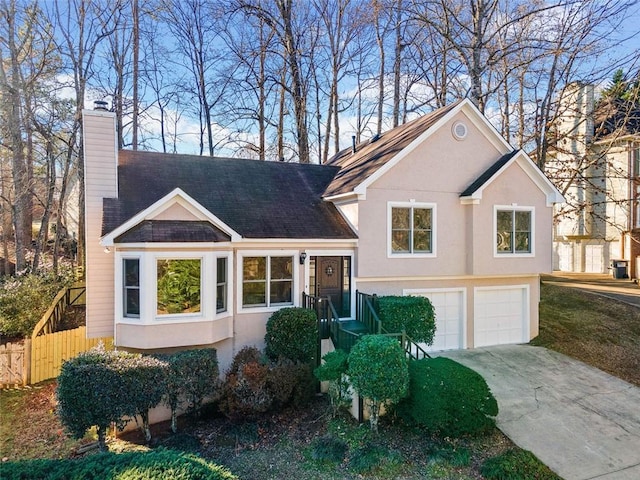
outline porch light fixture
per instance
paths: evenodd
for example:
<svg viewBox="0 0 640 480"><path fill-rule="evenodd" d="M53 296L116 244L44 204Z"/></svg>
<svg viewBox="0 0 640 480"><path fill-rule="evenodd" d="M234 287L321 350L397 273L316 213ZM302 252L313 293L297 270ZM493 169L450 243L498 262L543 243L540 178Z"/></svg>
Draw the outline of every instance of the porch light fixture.
<svg viewBox="0 0 640 480"><path fill-rule="evenodd" d="M105 252L103 253L110 253L111 251L109 247L105 247L103 251Z"/></svg>
<svg viewBox="0 0 640 480"><path fill-rule="evenodd" d="M304 265L306 260L307 256L306 252L301 252L299 256L299 261L301 265Z"/></svg>

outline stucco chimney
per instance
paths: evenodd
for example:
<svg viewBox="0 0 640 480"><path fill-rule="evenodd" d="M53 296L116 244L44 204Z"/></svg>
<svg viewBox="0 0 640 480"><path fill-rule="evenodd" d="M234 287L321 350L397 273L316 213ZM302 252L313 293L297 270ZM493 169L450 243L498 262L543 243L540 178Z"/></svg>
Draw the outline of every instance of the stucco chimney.
<svg viewBox="0 0 640 480"><path fill-rule="evenodd" d="M85 273L87 289L87 337L114 337L114 255L105 253L99 242L102 235L103 199L117 197L117 159L116 114L100 107L93 110L83 110L83 141L85 196L85 252L86 256Z"/></svg>

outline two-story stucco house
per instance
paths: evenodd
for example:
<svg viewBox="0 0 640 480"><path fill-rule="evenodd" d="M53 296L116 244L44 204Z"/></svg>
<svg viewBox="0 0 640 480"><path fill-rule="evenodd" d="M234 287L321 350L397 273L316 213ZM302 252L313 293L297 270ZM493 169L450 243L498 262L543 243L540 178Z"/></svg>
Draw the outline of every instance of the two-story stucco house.
<svg viewBox="0 0 640 480"><path fill-rule="evenodd" d="M116 150L114 114L103 110L84 111L86 179L87 299L88 336L113 336L116 346L144 352L206 345L215 347L223 367L245 345L262 345L268 316L283 306L301 306L303 293L330 297L340 317L347 319L354 316L356 289L367 293L429 296L436 310L437 329L434 349L456 349L528 341L538 333L539 274L552 270L552 208L563 197L523 151L514 151L468 99L442 108L339 153L324 166ZM171 287L178 277L188 284L189 295L171 296Z"/></svg>
<svg viewBox="0 0 640 480"><path fill-rule="evenodd" d="M607 273L614 260L625 260L630 277L640 277L640 265L636 259L640 258L640 110L612 100L597 102L593 84L573 83L566 91L560 102L560 114L554 129L556 138L551 147L545 170L563 191L567 202L555 206L554 257L554 270L571 272Z"/></svg>

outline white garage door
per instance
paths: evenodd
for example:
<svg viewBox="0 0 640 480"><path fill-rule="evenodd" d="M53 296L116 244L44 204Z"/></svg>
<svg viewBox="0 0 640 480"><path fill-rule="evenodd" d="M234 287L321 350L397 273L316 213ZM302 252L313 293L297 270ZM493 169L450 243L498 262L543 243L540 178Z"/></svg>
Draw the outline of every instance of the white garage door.
<svg viewBox="0 0 640 480"><path fill-rule="evenodd" d="M474 346L477 347L506 344L523 343L529 341L528 334L528 319L529 291L528 286L521 286L476 288L474 300Z"/></svg>
<svg viewBox="0 0 640 480"><path fill-rule="evenodd" d="M434 308L436 319L436 330L433 343L430 347L423 346L427 351L436 351L458 349L464 348L463 341L464 336L465 308L464 310L465 300L464 289L435 289L433 290L421 290L405 291L405 294L425 296L430 300Z"/></svg>

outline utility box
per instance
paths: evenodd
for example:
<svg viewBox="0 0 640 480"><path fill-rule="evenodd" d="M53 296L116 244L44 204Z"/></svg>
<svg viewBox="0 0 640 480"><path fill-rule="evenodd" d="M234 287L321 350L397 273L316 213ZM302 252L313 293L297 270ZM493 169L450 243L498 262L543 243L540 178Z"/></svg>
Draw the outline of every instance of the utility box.
<svg viewBox="0 0 640 480"><path fill-rule="evenodd" d="M628 278L628 260L612 260L611 265L612 273L614 279L624 279Z"/></svg>

